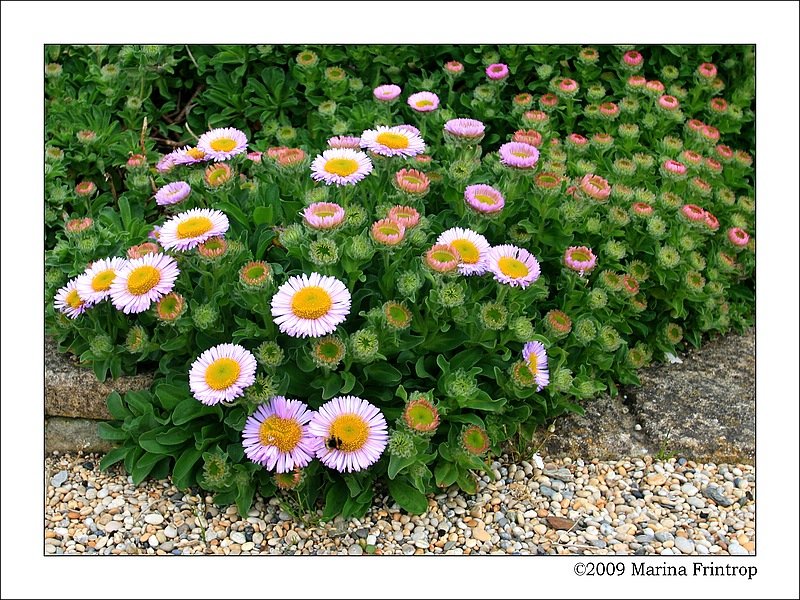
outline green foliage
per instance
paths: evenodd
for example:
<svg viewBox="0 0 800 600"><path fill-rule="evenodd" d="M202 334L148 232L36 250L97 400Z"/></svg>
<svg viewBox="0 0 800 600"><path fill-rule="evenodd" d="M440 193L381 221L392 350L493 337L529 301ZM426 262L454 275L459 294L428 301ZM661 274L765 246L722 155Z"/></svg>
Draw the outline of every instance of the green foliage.
<svg viewBox="0 0 800 600"><path fill-rule="evenodd" d="M102 462L103 468L121 462L136 482L170 473L179 488L198 485L246 513L255 495L282 494L287 508L302 515L322 506L322 518L362 515L384 487L403 510L425 512L428 493L454 484L470 494L477 489L475 474L487 471L483 456L566 411L580 411L580 401L637 381L637 369L711 335L753 322L755 257L751 246L733 246L726 231L739 226L753 236L754 49L744 46L642 47L646 80L660 79L681 105L677 112L659 108L658 94L631 85L619 47L597 47L599 59L577 46L202 46L48 46L46 62L61 65L46 77L46 325L63 350L73 352L102 379L147 370L158 373L151 391L108 396L114 423L101 425L102 436L119 444ZM241 431L254 408L276 394L301 399L315 410L334 396L354 394L378 406L389 424L390 444L380 460L366 471L341 475L314 460L294 482L279 480L243 455ZM72 320L55 309L51 300L61 286L99 258L135 255L156 226L190 207L224 211L231 223L221 255L173 251L180 272L171 303L126 316L104 300ZM309 159L323 151L331 135L357 135L377 124L406 123L420 129L432 160L376 159L373 173L355 187L327 188L309 177ZM342 353L333 361L310 340L281 334L271 315L270 299L289 276L313 272L335 276L352 294L351 309L330 347ZM422 258L441 233L455 226L471 228L494 245L514 244L531 252L541 264L541 277L525 289L497 283L490 275L466 277L433 272ZM204 406L190 394L187 373L204 350L222 343L242 344L260 360L257 382L230 405ZM259 163L241 154L228 161L232 177L218 185L203 174L208 162L166 171L154 167L165 153L193 143L208 128L231 126L245 132L250 149L264 152ZM389 248L372 239L369 227L396 205L410 205L423 216L401 244ZM496 150L519 129L536 142L541 154L533 174L502 166ZM466 186L487 183L502 191L506 207L490 219L471 212L463 200ZM324 232L302 225L301 210L319 200L339 203L347 215L341 228ZM454 116L480 119L487 127L481 142L457 145L443 135L443 123ZM546 346L551 384L540 388L522 357L523 343L537 340ZM432 183L424 199L406 195L390 183L401 167L423 169ZM423 396L435 407L437 420L430 430L411 428L403 412ZM161 207L152 198L156 190L177 179L189 182L193 193L178 206ZM598 265L580 273L567 267L564 253L572 246L591 248ZM432 113L416 113L404 100L421 89L437 92L442 106ZM373 87L392 82L404 88L402 98L392 105L375 101ZM487 80L485 66L498 61L507 64L511 75L500 83ZM598 197L583 179L596 176L610 185L610 194ZM700 62L715 62L719 77L705 82L696 71ZM714 216L694 223L681 209L695 204ZM411 322L398 321L384 312L390 302L405 307ZM300 149L296 165L277 155L277 145ZM676 176L664 169L668 158L687 165L687 176ZM441 67L452 59L464 64L463 75L451 76ZM558 86L565 77L580 84L574 95ZM252 260L267 264L263 278L253 276ZM91 180L97 189L81 196L75 186ZM711 98L725 98L727 111L712 110ZM691 119L698 119L718 130L699 130ZM740 152L727 159L718 142Z"/></svg>

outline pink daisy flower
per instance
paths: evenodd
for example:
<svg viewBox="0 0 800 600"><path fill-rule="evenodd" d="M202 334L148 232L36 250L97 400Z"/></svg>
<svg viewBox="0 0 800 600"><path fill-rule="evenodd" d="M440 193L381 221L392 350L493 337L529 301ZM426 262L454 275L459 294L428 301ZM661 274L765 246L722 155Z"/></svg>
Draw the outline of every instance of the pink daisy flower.
<svg viewBox="0 0 800 600"><path fill-rule="evenodd" d="M642 65L644 59L642 55L638 51L634 50L628 50L623 56L622 60L624 64L630 67L637 67Z"/></svg>
<svg viewBox="0 0 800 600"><path fill-rule="evenodd" d="M417 112L430 112L436 110L439 105L439 97L434 93L426 91L423 91L410 95L407 101L409 106Z"/></svg>
<svg viewBox="0 0 800 600"><path fill-rule="evenodd" d="M524 143L531 145L538 148L542 143L542 136L540 132L533 130L518 130L513 134L512 141Z"/></svg>
<svg viewBox="0 0 800 600"><path fill-rule="evenodd" d="M449 246L455 249L459 257L458 268L460 274L466 276L483 274L487 269L487 258L491 246L484 236L472 230L458 227L454 227L442 233L437 239L435 244Z"/></svg>
<svg viewBox="0 0 800 600"><path fill-rule="evenodd" d="M114 307L127 314L144 312L149 309L151 304L172 291L175 282L180 272L174 259L161 253L155 254L151 253L129 261L117 271L117 275L110 287L110 297Z"/></svg>
<svg viewBox="0 0 800 600"><path fill-rule="evenodd" d="M445 71L451 74L459 74L463 72L464 68L463 64L457 61L450 61L446 63L445 62L444 67Z"/></svg>
<svg viewBox="0 0 800 600"><path fill-rule="evenodd" d="M579 186L582 192L591 198L599 201L603 201L607 200L611 192L611 187L608 181L597 175L587 173L581 180Z"/></svg>
<svg viewBox="0 0 800 600"><path fill-rule="evenodd" d="M487 76L490 80L497 81L502 80L507 78L509 74L508 66L502 63L496 63L490 65L486 68L485 72Z"/></svg>
<svg viewBox="0 0 800 600"><path fill-rule="evenodd" d="M323 444L323 440L309 431L308 425L314 414L305 403L298 400L288 400L282 396L274 396L268 403L260 405L247 420L242 435L242 443L247 457L252 461L278 473L288 473L297 468L303 468L309 464Z"/></svg>
<svg viewBox="0 0 800 600"><path fill-rule="evenodd" d="M539 157L539 150L534 146L519 142L508 142L500 147L499 152L502 163L507 166L522 169L530 169L534 167L538 161Z"/></svg>
<svg viewBox="0 0 800 600"><path fill-rule="evenodd" d="M420 215L418 211L412 207L398 205L391 208L388 213L387 218L403 226L406 230L414 227L419 223Z"/></svg>
<svg viewBox="0 0 800 600"><path fill-rule="evenodd" d="M234 128L229 127L227 128L219 128L213 129L201 135L197 144L197 148L202 151L211 159L218 161L228 160L237 155L246 152L247 148L247 138L243 132Z"/></svg>
<svg viewBox="0 0 800 600"><path fill-rule="evenodd" d="M591 249L585 246L570 246L565 252L564 259L564 263L568 268L577 272L582 276L595 268L597 260Z"/></svg>
<svg viewBox="0 0 800 600"><path fill-rule="evenodd" d="M538 341L532 341L525 344L523 348L523 358L534 376L537 387L537 392L540 391L549 384L548 358L544 345Z"/></svg>
<svg viewBox="0 0 800 600"><path fill-rule="evenodd" d="M345 211L341 206L335 203L325 202L317 202L306 207L302 213L305 222L309 227L319 230L327 230L334 229L343 223L345 216Z"/></svg>
<svg viewBox="0 0 800 600"><path fill-rule="evenodd" d="M500 245L490 249L487 256L487 262L488 270L492 272L496 281L515 287L518 286L524 289L534 282L539 278L541 271L538 260L528 250L511 245Z"/></svg>
<svg viewBox="0 0 800 600"><path fill-rule="evenodd" d="M341 472L353 472L365 469L379 460L388 442L387 424L385 418L378 408L365 400L354 396L336 397L322 405L314 415L308 426L311 433L320 438L321 444L317 452L317 458L326 466Z"/></svg>
<svg viewBox="0 0 800 600"><path fill-rule="evenodd" d="M750 239L749 235L746 231L741 228L737 227L732 228L728 229L727 234L729 241L733 244L738 247L742 247L747 246Z"/></svg>
<svg viewBox="0 0 800 600"><path fill-rule="evenodd" d="M705 220L705 211L700 207L694 204L687 204L681 207L681 213L688 221L693 222L699 222Z"/></svg>
<svg viewBox="0 0 800 600"><path fill-rule="evenodd" d="M173 249L183 251L192 249L209 238L223 235L229 229L229 221L226 215L219 210L211 209L194 208L175 216L165 223L159 233L159 241L165 250Z"/></svg>
<svg viewBox="0 0 800 600"><path fill-rule="evenodd" d="M110 295L111 286L116 278L118 272L126 263L125 259L117 257L107 258L96 261L80 276L77 279L76 287L81 298L90 306L108 298Z"/></svg>
<svg viewBox="0 0 800 600"><path fill-rule="evenodd" d="M458 118L449 120L444 124L444 132L453 138L460 140L478 142L483 138L485 130L485 126L481 121L467 118Z"/></svg>
<svg viewBox="0 0 800 600"><path fill-rule="evenodd" d="M210 160L211 157L198 147L185 146L185 147L177 149L171 153L172 159L172 163L175 165L189 165Z"/></svg>
<svg viewBox="0 0 800 600"><path fill-rule="evenodd" d="M328 139L328 144L329 148L348 148L356 150L359 150L361 146L361 138L357 136L335 136Z"/></svg>
<svg viewBox="0 0 800 600"><path fill-rule="evenodd" d="M350 311L351 295L345 284L334 277L311 273L311 275L291 276L278 290L271 300L271 314L280 331L294 337L320 337L335 331L338 325L345 321Z"/></svg>
<svg viewBox="0 0 800 600"><path fill-rule="evenodd" d="M193 396L205 405L213 405L223 402L229 402L244 394L244 389L253 384L257 365L256 360L252 353L240 345L227 343L215 346L205 351L193 362L189 374L189 385Z"/></svg>
<svg viewBox="0 0 800 600"><path fill-rule="evenodd" d="M425 152L425 143L418 131L413 131L408 126L401 126L392 127L380 126L373 130L365 130L361 136L361 146L377 154L388 157L399 156L411 157Z"/></svg>
<svg viewBox="0 0 800 600"><path fill-rule="evenodd" d="M440 273L446 273L454 271L458 267L460 260L460 256L456 249L452 246L447 244L441 244L437 243L428 250L425 255L425 264L433 270Z"/></svg>
<svg viewBox="0 0 800 600"><path fill-rule="evenodd" d="M430 180L426 174L418 170L403 168L395 174L394 181L394 185L400 190L414 196L421 196L428 192L430 184Z"/></svg>
<svg viewBox="0 0 800 600"><path fill-rule="evenodd" d="M400 244L403 240L405 236L405 226L401 223L390 218L377 220L372 226L370 232L373 239L380 244L388 246L394 246Z"/></svg>
<svg viewBox="0 0 800 600"><path fill-rule="evenodd" d="M68 282L66 286L60 288L54 298L54 308L72 319L76 319L80 315L84 313L89 306L80 295L77 289L77 277Z"/></svg>
<svg viewBox="0 0 800 600"><path fill-rule="evenodd" d="M401 93L401 89L399 86L392 84L385 84L377 87L373 90L373 94L376 99L383 102L389 102L398 98Z"/></svg>
<svg viewBox="0 0 800 600"><path fill-rule="evenodd" d="M353 185L364 179L373 169L373 164L367 155L363 152L347 148L336 148L327 150L315 158L311 165L312 177L315 181L322 181L328 185L334 184L338 186Z"/></svg>
<svg viewBox="0 0 800 600"><path fill-rule="evenodd" d="M491 186L483 184L475 184L467 187L464 194L466 204L474 211L483 214L494 214L499 212L503 209L505 202L503 195L496 189Z"/></svg>
<svg viewBox="0 0 800 600"><path fill-rule="evenodd" d="M159 189L155 195L156 204L160 206L173 205L179 203L188 198L191 192L191 188L188 183L181 181L175 181L167 184Z"/></svg>

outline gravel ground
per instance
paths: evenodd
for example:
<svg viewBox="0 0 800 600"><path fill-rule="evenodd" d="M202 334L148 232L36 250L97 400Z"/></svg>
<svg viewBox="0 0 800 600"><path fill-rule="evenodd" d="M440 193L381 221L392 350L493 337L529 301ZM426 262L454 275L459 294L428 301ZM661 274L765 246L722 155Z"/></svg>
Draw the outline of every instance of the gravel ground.
<svg viewBox="0 0 800 600"><path fill-rule="evenodd" d="M429 498L429 510L422 516L409 516L380 494L365 519L320 523L315 516L301 522L281 509L281 499L257 500L245 520L239 516L235 507L215 507L210 496L187 494L174 487L169 480L147 481L136 488L117 466L107 473L98 470L100 455L50 455L46 460L45 554L283 554L287 555L362 554L390 555L437 554L698 555L752 554L755 549L755 475L753 466L697 463L680 458L661 461L648 457L613 461L545 460L543 471L523 460L518 466L504 456L492 464L497 481L484 477L475 496L463 496L455 488Z"/></svg>

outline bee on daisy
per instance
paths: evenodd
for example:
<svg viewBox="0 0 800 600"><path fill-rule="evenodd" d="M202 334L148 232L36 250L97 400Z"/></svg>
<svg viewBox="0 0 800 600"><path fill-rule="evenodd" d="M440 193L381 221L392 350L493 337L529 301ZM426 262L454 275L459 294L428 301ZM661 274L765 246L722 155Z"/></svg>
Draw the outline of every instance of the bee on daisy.
<svg viewBox="0 0 800 600"><path fill-rule="evenodd" d="M317 458L326 466L341 472L353 472L365 469L379 460L388 442L387 424L385 418L379 409L367 401L355 396L343 396L334 398L321 406L311 419L309 426L310 432L318 437L323 442L317 451Z"/></svg>

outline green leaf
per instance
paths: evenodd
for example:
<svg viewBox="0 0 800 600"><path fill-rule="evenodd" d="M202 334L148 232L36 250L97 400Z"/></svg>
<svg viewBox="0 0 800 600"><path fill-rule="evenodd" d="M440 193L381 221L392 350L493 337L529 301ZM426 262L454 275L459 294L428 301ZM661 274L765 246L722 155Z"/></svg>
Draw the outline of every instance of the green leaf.
<svg viewBox="0 0 800 600"><path fill-rule="evenodd" d="M185 348L188 342L188 336L184 334L178 336L174 338L161 343L160 348L164 351L170 351L181 350Z"/></svg>
<svg viewBox="0 0 800 600"><path fill-rule="evenodd" d="M322 519L326 521L330 520L335 516L341 513L346 501L350 498L347 486L344 481L339 480L331 486L330 486L326 495L325 506L323 512Z"/></svg>
<svg viewBox="0 0 800 600"><path fill-rule="evenodd" d="M458 469L454 463L447 461L438 461L434 470L434 474L438 487L448 487L454 483L458 477Z"/></svg>
<svg viewBox="0 0 800 600"><path fill-rule="evenodd" d="M242 408L236 407L231 410L226 416L224 420L224 423L233 429L239 431L243 429L247 416Z"/></svg>
<svg viewBox="0 0 800 600"><path fill-rule="evenodd" d="M356 475L351 474L343 475L343 479L349 491L350 497L355 498L361 493L362 489L362 479Z"/></svg>
<svg viewBox="0 0 800 600"><path fill-rule="evenodd" d="M106 422L100 422L98 425L99 434L102 439L112 441L121 441L127 439L128 435L125 431Z"/></svg>
<svg viewBox="0 0 800 600"><path fill-rule="evenodd" d="M238 489L235 500L239 512L242 517L245 517L250 509L255 492L255 483L251 480L243 484L238 485Z"/></svg>
<svg viewBox="0 0 800 600"><path fill-rule="evenodd" d="M180 489L184 489L189 487L194 483L193 472L195 466L202 455L201 451L194 448L188 448L176 461L173 471L173 484Z"/></svg>
<svg viewBox="0 0 800 600"><path fill-rule="evenodd" d="M343 383L339 393L343 394L347 394L352 391L356 383L356 379L354 375L348 371L341 373Z"/></svg>
<svg viewBox="0 0 800 600"><path fill-rule="evenodd" d="M125 406L119 393L114 390L108 397L106 403L109 411L114 418L118 420L123 420L128 417L132 416L132 414Z"/></svg>
<svg viewBox="0 0 800 600"><path fill-rule="evenodd" d="M485 392L478 389L472 397L465 399L459 400L459 404L465 408L469 408L491 412L500 410L506 402L505 398L493 399Z"/></svg>
<svg viewBox="0 0 800 600"><path fill-rule="evenodd" d="M253 212L253 220L256 225L262 225L273 224L273 211L271 206L263 206L261 207L256 207Z"/></svg>
<svg viewBox="0 0 800 600"><path fill-rule="evenodd" d="M187 441L192 437L193 433L191 429L178 427L174 427L164 432L159 433L155 436L155 440L161 444L169 446L179 445Z"/></svg>
<svg viewBox="0 0 800 600"><path fill-rule="evenodd" d="M175 408L172 415L172 421L174 425L182 425L196 419L209 415L215 415L221 418L222 412L219 406L208 406L203 404L191 396L180 402Z"/></svg>
<svg viewBox="0 0 800 600"><path fill-rule="evenodd" d="M402 373L397 369L388 363L382 362L380 363L374 363L367 365L364 369L365 375L371 380L386 386L393 386L399 383L402 379Z"/></svg>
<svg viewBox="0 0 800 600"><path fill-rule="evenodd" d="M125 402L129 407L133 414L138 415L142 415L146 413L152 413L153 409L150 394L148 391L128 391L125 396Z"/></svg>
<svg viewBox="0 0 800 600"><path fill-rule="evenodd" d="M243 460L244 454L244 449L242 443L238 442L228 444L227 450L227 454L232 462L237 463Z"/></svg>
<svg viewBox="0 0 800 600"><path fill-rule="evenodd" d="M460 414L451 414L446 417L449 422L462 423L476 425L480 427L485 429L486 426L483 420L478 415L471 413L464 413Z"/></svg>
<svg viewBox="0 0 800 600"><path fill-rule="evenodd" d="M138 441L140 446L147 452L160 455L171 454L174 449L164 445L156 440L156 436L162 431L160 428L156 428L141 435Z"/></svg>
<svg viewBox="0 0 800 600"><path fill-rule="evenodd" d="M388 482L389 492L398 505L409 513L418 515L423 513L428 509L427 497L416 489L401 479L393 479Z"/></svg>
<svg viewBox="0 0 800 600"><path fill-rule="evenodd" d="M188 385L184 386L180 386L172 384L163 383L156 386L155 393L162 407L166 410L172 410L182 401L190 397Z"/></svg>
<svg viewBox="0 0 800 600"><path fill-rule="evenodd" d="M99 463L99 468L102 470L107 470L111 466L117 463L125 458L130 449L129 447L122 447L118 448L115 448L108 452Z"/></svg>
<svg viewBox="0 0 800 600"><path fill-rule="evenodd" d="M418 358L415 365L415 372L418 378L426 378L437 379L427 371L425 365L425 360L426 356L423 355Z"/></svg>
<svg viewBox="0 0 800 600"><path fill-rule="evenodd" d="M399 472L406 467L412 464L417 460L415 455L408 457L401 458L392 454L390 457L387 473L390 479L394 479Z"/></svg>
<svg viewBox="0 0 800 600"><path fill-rule="evenodd" d="M250 219L238 207L231 203L223 201L224 202L217 202L215 208L219 209L232 217L241 225L246 229L249 229L250 225L252 224Z"/></svg>
<svg viewBox="0 0 800 600"><path fill-rule="evenodd" d="M146 452L137 462L131 472L131 476L133 480L134 485L139 485L148 475L161 460L169 460L168 458L160 455L148 453Z"/></svg>
<svg viewBox="0 0 800 600"><path fill-rule="evenodd" d="M459 486L464 492L468 494L473 495L477 492L477 484L474 477L467 471L459 473L457 480Z"/></svg>
<svg viewBox="0 0 800 600"><path fill-rule="evenodd" d="M125 231L129 231L132 219L130 206L126 197L123 195L118 198L118 203L123 227Z"/></svg>
<svg viewBox="0 0 800 600"><path fill-rule="evenodd" d="M92 366L95 376L99 382L104 382L106 379L108 368L109 362L106 358L106 360L97 360L93 361Z"/></svg>

